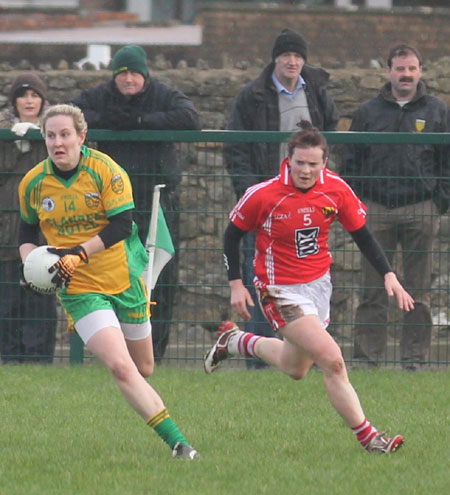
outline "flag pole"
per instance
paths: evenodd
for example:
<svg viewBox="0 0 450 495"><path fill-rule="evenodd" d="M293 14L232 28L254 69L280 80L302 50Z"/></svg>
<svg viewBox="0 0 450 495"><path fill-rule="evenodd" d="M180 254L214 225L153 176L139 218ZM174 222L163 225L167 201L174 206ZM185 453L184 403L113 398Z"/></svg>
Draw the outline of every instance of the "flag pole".
<svg viewBox="0 0 450 495"><path fill-rule="evenodd" d="M156 242L160 196L160 192L162 188L166 187L165 184L154 185L153 192L151 218L150 217L149 229L146 240L145 247L149 257L149 260L146 275L145 283L147 287L148 295L148 300L151 301L152 282L154 258L156 247Z"/></svg>

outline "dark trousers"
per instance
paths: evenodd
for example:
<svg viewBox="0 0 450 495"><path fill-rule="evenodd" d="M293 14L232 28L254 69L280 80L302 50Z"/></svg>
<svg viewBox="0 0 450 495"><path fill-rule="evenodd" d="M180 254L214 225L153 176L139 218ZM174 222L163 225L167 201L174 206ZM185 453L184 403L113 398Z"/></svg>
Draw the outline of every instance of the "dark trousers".
<svg viewBox="0 0 450 495"><path fill-rule="evenodd" d="M400 344L403 367L414 366L427 360L431 339L432 322L430 312L430 293L432 266L432 245L438 229L438 211L436 206L431 200L395 209L389 209L367 200L368 212L368 227L384 249L391 263L392 263L399 244L402 252L403 274L397 274L402 284L415 300L415 310L404 313ZM367 360L373 365L385 358L388 329L388 299L382 278L363 257L362 264L363 288L355 319L356 324L354 346L354 357Z"/></svg>
<svg viewBox="0 0 450 495"><path fill-rule="evenodd" d="M267 337L276 337L277 335L272 329L262 312L258 302L258 298L253 284L254 274L254 270L253 261L255 253L255 248L256 232L248 232L243 238L242 244L243 256L242 270L243 274L243 283L249 291L255 304L255 307L247 307L252 319L244 324L244 331ZM254 358L248 358L246 361L247 368L260 369L268 366L264 361Z"/></svg>
<svg viewBox="0 0 450 495"><path fill-rule="evenodd" d="M152 316L151 315L152 331L152 336L155 360L157 363L161 362L166 350L169 341L174 301L178 280L179 220L180 215L179 208L179 199L176 191L170 192L162 188L161 192L160 203L164 211L165 218L171 235L175 250L175 255L162 270L151 296L152 301L157 303L151 306ZM142 242L145 245L151 215L151 211L145 208L139 208L139 199L136 210L132 215L139 228L139 235Z"/></svg>
<svg viewBox="0 0 450 495"><path fill-rule="evenodd" d="M20 276L20 261L0 261L0 336L1 358L4 363L19 362L34 362L51 363L53 359L56 337L57 318L56 307L56 295L42 295L20 288L19 282Z"/></svg>

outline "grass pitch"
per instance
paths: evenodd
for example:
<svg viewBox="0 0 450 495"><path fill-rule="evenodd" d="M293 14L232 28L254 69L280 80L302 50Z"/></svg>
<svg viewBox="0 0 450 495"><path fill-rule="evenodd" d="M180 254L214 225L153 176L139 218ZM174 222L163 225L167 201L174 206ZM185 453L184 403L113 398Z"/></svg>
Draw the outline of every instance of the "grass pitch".
<svg viewBox="0 0 450 495"><path fill-rule="evenodd" d="M398 371L352 371L349 376L359 394L368 418L381 430L388 426L405 436L405 445L395 454L388 456L368 455L357 443L353 435L327 402L320 372L312 371L303 382L295 382L275 371L222 370L209 377L199 370L184 370L158 367L150 381L161 394L171 414L188 439L201 452L202 458L194 462L171 459L170 450L125 402L107 371L99 365L67 366L0 366L0 495L139 495L143 494L304 495L446 495L450 485L449 443L450 405L450 371L410 373Z"/></svg>

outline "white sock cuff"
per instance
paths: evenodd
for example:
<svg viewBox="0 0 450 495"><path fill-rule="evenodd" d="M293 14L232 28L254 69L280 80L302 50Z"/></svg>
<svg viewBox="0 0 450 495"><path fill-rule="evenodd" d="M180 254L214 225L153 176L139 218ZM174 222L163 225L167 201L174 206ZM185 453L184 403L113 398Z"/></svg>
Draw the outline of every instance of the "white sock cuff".
<svg viewBox="0 0 450 495"><path fill-rule="evenodd" d="M240 331L230 337L228 344L227 349L230 355L234 356L238 356L241 355L239 351L239 344L240 338L246 333L242 331Z"/></svg>

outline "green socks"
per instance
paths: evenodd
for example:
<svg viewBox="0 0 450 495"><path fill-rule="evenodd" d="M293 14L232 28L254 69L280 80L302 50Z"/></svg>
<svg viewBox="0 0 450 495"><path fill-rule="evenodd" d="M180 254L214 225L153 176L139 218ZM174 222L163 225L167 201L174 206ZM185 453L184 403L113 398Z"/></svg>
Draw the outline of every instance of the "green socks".
<svg viewBox="0 0 450 495"><path fill-rule="evenodd" d="M177 442L181 442L182 444L189 445L183 434L180 431L175 423L170 416L166 408L165 408L148 419L147 424L154 429L164 442L168 444L172 449Z"/></svg>

